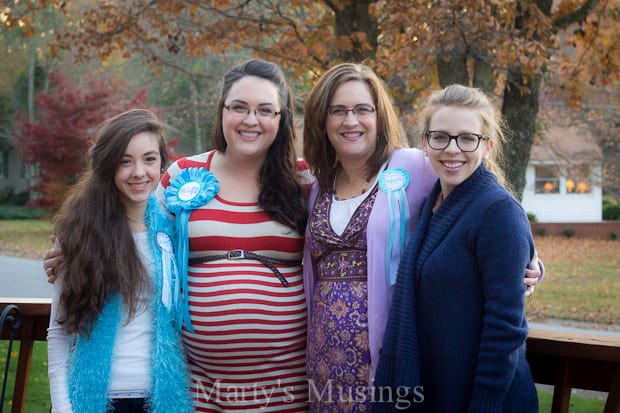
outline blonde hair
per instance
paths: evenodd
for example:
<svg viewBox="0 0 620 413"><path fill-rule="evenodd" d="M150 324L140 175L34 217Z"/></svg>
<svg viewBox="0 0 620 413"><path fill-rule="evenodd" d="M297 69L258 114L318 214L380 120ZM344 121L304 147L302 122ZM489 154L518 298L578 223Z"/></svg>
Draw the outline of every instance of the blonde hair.
<svg viewBox="0 0 620 413"><path fill-rule="evenodd" d="M511 190L510 186L505 177L502 167L502 146L507 140L506 135L507 129L501 116L498 116L496 110L489 99L480 89L454 84L431 94L422 108L417 114L419 131L421 135L428 129L431 119L440 108L446 106L456 106L473 109L479 112L482 125L482 129L480 133L486 137L492 142L489 155L486 159L486 166L506 189Z"/></svg>

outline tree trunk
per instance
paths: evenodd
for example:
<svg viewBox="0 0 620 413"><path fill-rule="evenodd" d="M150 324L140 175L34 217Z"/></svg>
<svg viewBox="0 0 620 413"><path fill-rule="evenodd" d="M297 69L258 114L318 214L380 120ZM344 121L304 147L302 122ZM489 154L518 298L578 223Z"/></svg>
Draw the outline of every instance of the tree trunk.
<svg viewBox="0 0 620 413"><path fill-rule="evenodd" d="M512 186L516 197L521 201L525 183L525 174L530 157L530 153L535 133L535 123L539 107L538 99L541 80L540 76L532 76L525 78L521 71L509 71L503 98L502 113L511 132L511 140L504 146L503 155L503 165L507 180ZM521 87L528 87L530 92L522 92Z"/></svg>
<svg viewBox="0 0 620 413"><path fill-rule="evenodd" d="M539 98L541 79L540 74L525 75L518 69L508 70L503 99L502 113L512 133L512 138L504 148L503 153L503 166L507 180L511 185L517 199L521 200L525 184L526 169L529 162L531 149L535 134L535 127L539 106ZM536 0L536 5L545 15L550 16L552 0ZM521 13L515 20L516 29L522 29L526 20L530 17L526 9L521 9Z"/></svg>
<svg viewBox="0 0 620 413"><path fill-rule="evenodd" d="M459 84L469 86L469 77L467 69L467 61L464 55L451 57L447 60L439 54L436 59L437 63L437 70L439 82L442 88L454 84Z"/></svg>
<svg viewBox="0 0 620 413"><path fill-rule="evenodd" d="M200 153L204 152L205 144L203 141L203 135L201 126L200 111L200 106L198 90L196 83L196 81L193 77L190 78L191 102L191 109L193 121L194 129L194 149L195 153Z"/></svg>
<svg viewBox="0 0 620 413"><path fill-rule="evenodd" d="M33 43L33 39L28 39L28 43L27 82L27 104L28 118L32 123L35 118L35 103L34 99L35 93L35 82L37 58L36 53L36 47ZM27 180L30 192L30 201L33 201L39 198L40 193L32 189L37 187L37 176L39 176L39 166L36 162L32 164L25 164L24 166L26 170L26 180Z"/></svg>
<svg viewBox="0 0 620 413"><path fill-rule="evenodd" d="M495 86L495 80L493 76L493 69L489 63L485 60L480 58L476 58L474 62L473 86L480 89L485 92L488 96L492 96L494 92Z"/></svg>
<svg viewBox="0 0 620 413"><path fill-rule="evenodd" d="M377 47L377 40L379 32L377 22L369 13L369 5L375 3L377 0L359 0L341 10L334 10L336 19L335 32L336 36L350 36L357 32L366 33L366 41L370 47L365 50L360 42L352 38L353 42L352 50L339 50L339 58L345 61L361 62L368 58L375 58Z"/></svg>
<svg viewBox="0 0 620 413"><path fill-rule="evenodd" d="M35 104L34 106L35 84L35 79L36 59L35 46L31 39L28 43L28 56L27 79L27 103L28 117L30 121L34 121Z"/></svg>

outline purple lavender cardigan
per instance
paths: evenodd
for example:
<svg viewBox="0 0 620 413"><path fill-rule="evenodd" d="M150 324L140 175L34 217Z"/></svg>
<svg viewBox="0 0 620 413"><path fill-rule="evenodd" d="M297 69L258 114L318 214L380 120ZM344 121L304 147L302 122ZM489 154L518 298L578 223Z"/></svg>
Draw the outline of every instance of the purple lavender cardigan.
<svg viewBox="0 0 620 413"><path fill-rule="evenodd" d="M392 289L387 287L385 269L386 265L385 260L388 231L390 227L388 212L388 199L386 194L379 189L369 219L367 230L368 301L369 339L372 367L369 384L373 382L387 321L392 294ZM423 201L429 194L437 178L428 160L419 149L408 148L396 150L392 155L389 162L388 168L401 168L408 172L410 182L405 191L411 216L407 223L407 232L410 237L418 220ZM311 256L306 243L304 250L304 260L303 271L308 317L309 321L312 311L311 305L316 277ZM315 181L309 199L309 211L311 212L318 193L318 185ZM313 333L308 330L308 337Z"/></svg>

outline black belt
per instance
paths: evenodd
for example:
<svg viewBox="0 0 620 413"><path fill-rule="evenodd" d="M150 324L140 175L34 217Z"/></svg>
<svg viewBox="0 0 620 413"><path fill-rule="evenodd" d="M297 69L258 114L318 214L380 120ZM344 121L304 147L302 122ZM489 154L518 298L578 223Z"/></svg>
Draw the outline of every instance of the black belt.
<svg viewBox="0 0 620 413"><path fill-rule="evenodd" d="M199 264L224 259L232 260L245 259L251 259L259 261L269 268L285 287L289 285L287 280L275 266L274 264L287 265L300 265L302 260L287 260L274 258L239 249L231 250L226 253L201 257L191 258L188 261L190 265Z"/></svg>

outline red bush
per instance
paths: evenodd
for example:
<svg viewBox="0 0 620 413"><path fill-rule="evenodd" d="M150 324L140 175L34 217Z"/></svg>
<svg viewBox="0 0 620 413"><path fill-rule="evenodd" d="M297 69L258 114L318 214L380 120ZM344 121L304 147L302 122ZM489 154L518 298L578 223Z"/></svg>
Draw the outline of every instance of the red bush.
<svg viewBox="0 0 620 413"><path fill-rule="evenodd" d="M131 108L147 108L145 103L148 98L147 90L139 90L131 100L123 99L124 83L110 78L100 78L87 81L84 86L79 86L63 75L57 73L50 75L50 91L39 93L36 97L37 112L34 120L29 120L25 114L21 113L16 114L16 125L14 135L17 145L21 150L25 162L34 166L35 173L30 190L37 194L31 202L32 206L53 210L57 209L62 202L68 186L75 182L77 176L86 164L86 153L92 142L97 125L108 117Z"/></svg>

